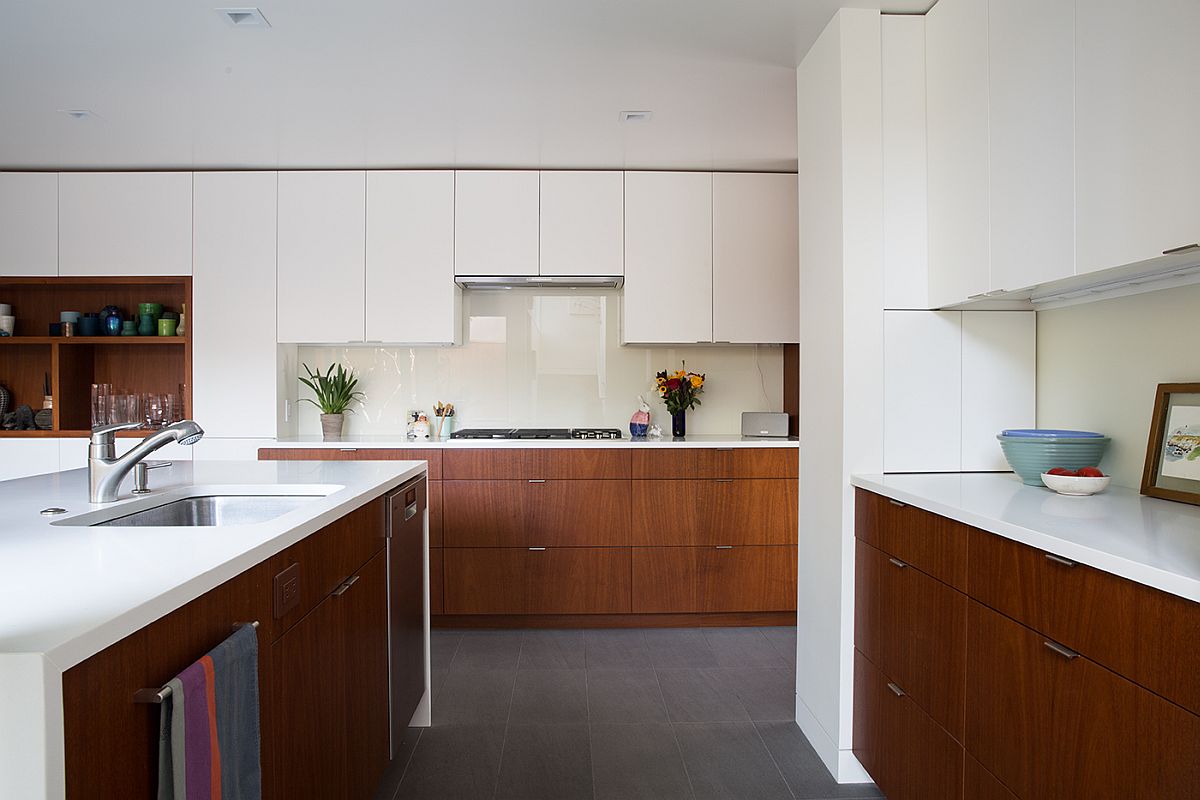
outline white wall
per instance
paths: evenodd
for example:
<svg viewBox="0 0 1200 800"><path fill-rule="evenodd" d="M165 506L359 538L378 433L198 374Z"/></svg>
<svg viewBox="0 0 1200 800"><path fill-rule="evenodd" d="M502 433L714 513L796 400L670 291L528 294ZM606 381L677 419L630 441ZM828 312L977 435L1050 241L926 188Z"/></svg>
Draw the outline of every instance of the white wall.
<svg viewBox="0 0 1200 800"><path fill-rule="evenodd" d="M678 369L682 359L690 370L708 375L701 406L688 413L689 434L723 434L739 432L741 410L783 410L783 347L775 346L621 347L619 340L620 297L616 291L516 290L471 291L464 294L464 347L299 347L298 361L317 369L339 360L356 369L367 399L347 420L348 435L391 435L404 433L408 410L431 412L435 401L453 402L457 408L456 427L614 427L626 432L640 393L651 403L653 420L669 433L669 416L652 391L654 374L661 369ZM320 434L318 412L311 404L302 403L297 418L299 435ZM296 366L286 366L282 383L292 398L297 396ZM404 302L397 302L396 313L404 313ZM299 397L309 396L308 389L299 389Z"/></svg>
<svg viewBox="0 0 1200 800"><path fill-rule="evenodd" d="M843 9L836 15L798 69L801 301L801 438L797 690L797 721L834 777L843 782L869 780L851 752L853 632L853 491L848 479L852 472L882 472L883 204L881 94L881 21L878 11Z"/></svg>
<svg viewBox="0 0 1200 800"><path fill-rule="evenodd" d="M1195 311L1200 303L1200 284L1047 311L1038 313L1037 421L1043 427L1095 430L1111 436L1113 440L1100 467L1119 485L1138 489L1144 462L1156 387L1159 383L1200 381L1200 318Z"/></svg>

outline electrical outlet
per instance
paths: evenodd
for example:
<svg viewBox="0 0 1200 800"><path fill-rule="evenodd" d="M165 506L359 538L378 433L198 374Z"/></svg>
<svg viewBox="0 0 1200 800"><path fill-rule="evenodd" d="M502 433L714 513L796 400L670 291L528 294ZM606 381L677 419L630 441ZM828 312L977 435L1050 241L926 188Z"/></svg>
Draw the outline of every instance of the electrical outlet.
<svg viewBox="0 0 1200 800"><path fill-rule="evenodd" d="M300 573L299 564L294 564L275 576L273 581L274 607L274 616L277 620L299 605L300 595Z"/></svg>

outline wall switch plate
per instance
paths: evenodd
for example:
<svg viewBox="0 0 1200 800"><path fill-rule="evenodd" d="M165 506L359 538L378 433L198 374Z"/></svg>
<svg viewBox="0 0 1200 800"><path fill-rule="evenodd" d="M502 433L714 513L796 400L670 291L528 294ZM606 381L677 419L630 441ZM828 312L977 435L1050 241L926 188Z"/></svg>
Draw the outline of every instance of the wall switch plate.
<svg viewBox="0 0 1200 800"><path fill-rule="evenodd" d="M273 584L274 606L274 616L277 620L299 605L300 595L300 574L299 563L292 565L275 576Z"/></svg>

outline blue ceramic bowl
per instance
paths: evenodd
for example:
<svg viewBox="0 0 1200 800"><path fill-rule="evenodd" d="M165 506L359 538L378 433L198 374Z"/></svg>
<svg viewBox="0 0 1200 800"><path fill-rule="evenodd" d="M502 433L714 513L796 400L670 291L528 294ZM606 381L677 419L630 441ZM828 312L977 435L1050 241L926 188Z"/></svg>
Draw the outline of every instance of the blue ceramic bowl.
<svg viewBox="0 0 1200 800"><path fill-rule="evenodd" d="M1040 476L1056 466L1076 470L1083 467L1098 466L1111 439L1107 437L1087 436L1077 438L1046 436L1013 436L1001 434L997 438L1009 464L1028 486L1044 486Z"/></svg>

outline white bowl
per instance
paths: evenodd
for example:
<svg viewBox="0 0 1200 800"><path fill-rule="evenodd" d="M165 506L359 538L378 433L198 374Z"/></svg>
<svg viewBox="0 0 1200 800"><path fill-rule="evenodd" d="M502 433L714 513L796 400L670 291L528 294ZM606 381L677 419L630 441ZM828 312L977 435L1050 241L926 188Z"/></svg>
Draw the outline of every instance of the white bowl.
<svg viewBox="0 0 1200 800"><path fill-rule="evenodd" d="M1084 477L1062 476L1043 473L1040 477L1046 486L1062 495L1077 496L1093 495L1106 489L1111 481L1111 476L1099 477Z"/></svg>

